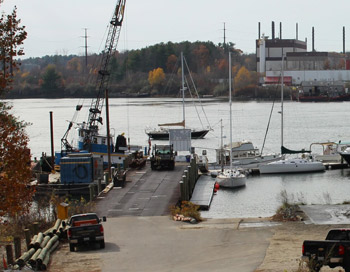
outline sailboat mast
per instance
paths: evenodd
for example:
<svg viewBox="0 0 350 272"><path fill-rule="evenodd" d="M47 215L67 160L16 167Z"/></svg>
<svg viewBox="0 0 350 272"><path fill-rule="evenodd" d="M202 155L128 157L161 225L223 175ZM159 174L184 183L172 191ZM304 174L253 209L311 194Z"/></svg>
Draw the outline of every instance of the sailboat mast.
<svg viewBox="0 0 350 272"><path fill-rule="evenodd" d="M184 67L183 56L183 52L181 52L181 65L182 81L182 92L183 102L182 100L183 104L183 117L184 127L186 126L185 121L185 90L184 73Z"/></svg>
<svg viewBox="0 0 350 272"><path fill-rule="evenodd" d="M221 170L223 173L224 169L224 159L226 158L226 154L224 150L223 141L223 130L222 119L220 119L221 129L221 149L220 154Z"/></svg>
<svg viewBox="0 0 350 272"><path fill-rule="evenodd" d="M284 87L284 56L282 53L282 61L281 78L281 149L283 146L283 126L284 128L283 119L284 119L283 112L283 103Z"/></svg>
<svg viewBox="0 0 350 272"><path fill-rule="evenodd" d="M231 56L231 52L229 52L229 96L230 114L230 170L232 170L232 93L232 73Z"/></svg>

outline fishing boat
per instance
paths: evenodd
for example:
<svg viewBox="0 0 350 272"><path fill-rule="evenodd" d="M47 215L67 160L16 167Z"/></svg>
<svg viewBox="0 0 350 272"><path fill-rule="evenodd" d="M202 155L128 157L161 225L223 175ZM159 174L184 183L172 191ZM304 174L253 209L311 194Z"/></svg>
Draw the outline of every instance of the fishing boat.
<svg viewBox="0 0 350 272"><path fill-rule="evenodd" d="M306 158L297 159L293 158L286 159L283 156L283 159L265 164L259 166L260 174L273 174L294 173L317 172L325 170L325 166L321 162L312 160L311 158L308 159ZM281 89L281 148L281 155L290 154L298 154L302 153L304 157L305 157L305 153L309 153L312 151L302 150L296 150L298 151L287 149L283 144L283 90L284 84L283 80L284 76L284 55L282 58Z"/></svg>
<svg viewBox="0 0 350 272"><path fill-rule="evenodd" d="M173 127L186 128L185 109L185 91L189 87L185 87L184 63L184 57L182 51L181 54L181 61L182 81L182 85L181 89L182 95L183 120L181 122L171 123L158 124L159 128L155 129L146 129L145 132L148 136L150 139L157 140L169 140L169 131L170 127ZM202 139L206 136L210 129L198 129L191 128L191 139Z"/></svg>
<svg viewBox="0 0 350 272"><path fill-rule="evenodd" d="M233 188L237 188L242 187L246 185L246 176L240 169L236 168L233 167L233 164L231 159L230 161L230 169L222 169L222 170L216 177L216 181L219 185L220 187ZM232 73L231 56L231 52L229 52L229 95L230 117L230 158L232 158L232 103Z"/></svg>

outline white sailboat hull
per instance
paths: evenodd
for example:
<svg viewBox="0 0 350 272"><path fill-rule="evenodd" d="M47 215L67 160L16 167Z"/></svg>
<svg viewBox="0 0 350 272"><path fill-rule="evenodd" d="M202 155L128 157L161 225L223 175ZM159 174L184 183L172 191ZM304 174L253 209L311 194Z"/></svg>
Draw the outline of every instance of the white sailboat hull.
<svg viewBox="0 0 350 272"><path fill-rule="evenodd" d="M242 187L246 185L246 176L240 172L228 170L223 173L220 173L216 178L216 182L221 186L219 187L232 188L237 188Z"/></svg>
<svg viewBox="0 0 350 272"><path fill-rule="evenodd" d="M282 156L280 155L267 155L263 156L258 156L254 158L250 158L237 160L233 160L232 164L234 165L232 166L239 166L240 168L247 169L255 169L259 167L261 165L273 162L278 161L282 159Z"/></svg>
<svg viewBox="0 0 350 272"><path fill-rule="evenodd" d="M326 170L324 166L321 162L311 161L303 159L289 159L287 160L281 160L276 162L272 162L264 165L259 166L260 175L261 174L267 174L288 173L297 173L318 172Z"/></svg>

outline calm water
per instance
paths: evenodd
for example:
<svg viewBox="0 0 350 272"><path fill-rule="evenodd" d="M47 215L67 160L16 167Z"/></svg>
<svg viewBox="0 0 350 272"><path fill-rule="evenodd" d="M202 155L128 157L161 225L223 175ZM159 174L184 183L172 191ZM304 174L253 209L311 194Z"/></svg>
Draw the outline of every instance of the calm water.
<svg viewBox="0 0 350 272"><path fill-rule="evenodd" d="M214 198L210 211L203 212L203 216L219 218L230 217L247 217L268 216L272 215L280 204L280 194L282 190L286 190L289 196L296 201L310 204L339 203L350 200L350 169L327 171L323 173L273 176L257 176L248 178L246 187L236 191L228 190L220 190ZM350 116L350 102L330 103L300 103L288 101L284 103L284 145L290 149L308 148L312 142L350 140L350 130L348 123ZM26 99L24 100L10 100L14 107L13 113L25 121L32 123L27 130L30 137L29 146L33 155L40 158L41 152L51 153L50 140L49 111L53 111L54 123L54 141L56 150L60 150L60 141L68 126L68 121L72 120L76 104L85 104L75 122L81 122L87 119L89 107L91 100L65 99ZM158 123L182 121L182 108L180 99L150 99L110 99L110 126L115 129L115 135L125 132L126 136L130 138L130 143L147 146L147 136L145 132L146 127L156 127ZM255 146L261 149L272 105L272 102L233 102L233 141L251 140ZM224 143L229 141L229 107L228 102L219 102L211 100L202 101L206 115L213 130L207 135L206 139L194 140L192 144L199 154L203 148L207 150L210 162L215 161L215 148L219 148L221 139L220 119L222 119L223 127ZM280 104L276 103L272 115L270 127L264 149L264 153L278 153L281 145ZM202 127L197 114L197 110L205 128L208 124L199 104L196 109L190 101L186 106L186 118L187 126L198 128ZM72 128L71 136L73 140L75 132ZM103 126L101 131L106 130Z"/></svg>

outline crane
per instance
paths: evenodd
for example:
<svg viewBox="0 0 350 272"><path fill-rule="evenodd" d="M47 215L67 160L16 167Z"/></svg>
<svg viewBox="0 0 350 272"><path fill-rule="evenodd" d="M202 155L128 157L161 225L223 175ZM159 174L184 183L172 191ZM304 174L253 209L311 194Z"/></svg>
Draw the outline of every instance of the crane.
<svg viewBox="0 0 350 272"><path fill-rule="evenodd" d="M84 137L83 145L84 149L89 150L92 137L98 134L98 123L102 124L102 119L101 114L103 106L104 97L104 93L108 86L110 74L110 59L115 54L119 38L124 15L126 0L118 0L111 20L109 25L107 38L105 44L100 63L97 77L95 87L97 94L97 98L93 99L90 106L88 119L86 123L84 123L80 131L80 136ZM61 141L61 147L67 151L72 151L73 147L68 143L67 139L68 133L72 126L72 122L70 122L69 126ZM77 106L77 110L81 110L81 106Z"/></svg>

